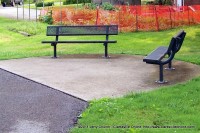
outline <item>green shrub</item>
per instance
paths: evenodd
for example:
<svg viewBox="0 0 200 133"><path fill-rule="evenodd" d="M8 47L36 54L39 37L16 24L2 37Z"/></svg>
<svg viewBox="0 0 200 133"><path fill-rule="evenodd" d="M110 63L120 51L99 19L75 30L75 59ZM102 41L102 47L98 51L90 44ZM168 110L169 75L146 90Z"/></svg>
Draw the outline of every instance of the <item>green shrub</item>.
<svg viewBox="0 0 200 133"><path fill-rule="evenodd" d="M93 3L88 4L86 6L90 9L96 9L97 8L97 4Z"/></svg>
<svg viewBox="0 0 200 133"><path fill-rule="evenodd" d="M45 16L40 16L39 19L39 21L49 24L53 24L53 22L52 11L49 11L48 14L44 15Z"/></svg>
<svg viewBox="0 0 200 133"><path fill-rule="evenodd" d="M53 6L54 4L54 2L48 2L44 3L44 6ZM34 5L37 7L43 7L43 2L39 2Z"/></svg>
<svg viewBox="0 0 200 133"><path fill-rule="evenodd" d="M84 0L86 4L87 3L91 3L93 1L89 0Z"/></svg>
<svg viewBox="0 0 200 133"><path fill-rule="evenodd" d="M102 4L102 8L105 10L115 10L115 7L111 4L107 2L106 2Z"/></svg>
<svg viewBox="0 0 200 133"><path fill-rule="evenodd" d="M1 0L1 2L5 2L7 4L11 3L10 2L10 0Z"/></svg>
<svg viewBox="0 0 200 133"><path fill-rule="evenodd" d="M172 1L170 0L166 0L165 5L172 5Z"/></svg>
<svg viewBox="0 0 200 133"><path fill-rule="evenodd" d="M67 5L70 4L70 0L65 0L64 2L63 0L63 5Z"/></svg>
<svg viewBox="0 0 200 133"><path fill-rule="evenodd" d="M49 2L45 3L45 6L53 6L54 4L54 2Z"/></svg>
<svg viewBox="0 0 200 133"><path fill-rule="evenodd" d="M53 24L53 18L51 16L47 15L43 16L43 21L44 23Z"/></svg>
<svg viewBox="0 0 200 133"><path fill-rule="evenodd" d="M77 0L65 0L64 2L63 0L63 5L73 4L77 4ZM79 5L81 3L91 3L91 0L78 0Z"/></svg>
<svg viewBox="0 0 200 133"><path fill-rule="evenodd" d="M155 4L160 5L172 5L172 1L170 0L155 0Z"/></svg>
<svg viewBox="0 0 200 133"><path fill-rule="evenodd" d="M34 4L36 5L34 6L39 7L43 7L43 2L39 2Z"/></svg>
<svg viewBox="0 0 200 133"><path fill-rule="evenodd" d="M76 1L70 0L65 0L63 3L63 5L74 4L76 4Z"/></svg>
<svg viewBox="0 0 200 133"><path fill-rule="evenodd" d="M143 4L148 5L154 5L156 3L153 1L147 1Z"/></svg>

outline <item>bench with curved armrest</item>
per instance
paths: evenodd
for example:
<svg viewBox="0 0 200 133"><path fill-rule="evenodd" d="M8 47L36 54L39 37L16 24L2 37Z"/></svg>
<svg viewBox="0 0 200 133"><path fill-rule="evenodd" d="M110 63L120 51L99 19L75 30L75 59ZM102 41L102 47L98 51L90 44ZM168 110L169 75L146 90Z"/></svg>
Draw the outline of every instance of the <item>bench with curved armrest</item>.
<svg viewBox="0 0 200 133"><path fill-rule="evenodd" d="M183 43L184 39L186 35L186 32L182 30L177 33L176 35L172 37L171 41L168 47L162 46L159 47L152 52L142 60L148 64L152 64L159 65L159 80L155 82L159 83L163 83L168 82L164 80L163 75L163 65L168 64L168 68L166 68L171 70L175 68L172 68L172 60L173 60L175 55L180 49ZM166 58L166 55L168 55L168 58Z"/></svg>

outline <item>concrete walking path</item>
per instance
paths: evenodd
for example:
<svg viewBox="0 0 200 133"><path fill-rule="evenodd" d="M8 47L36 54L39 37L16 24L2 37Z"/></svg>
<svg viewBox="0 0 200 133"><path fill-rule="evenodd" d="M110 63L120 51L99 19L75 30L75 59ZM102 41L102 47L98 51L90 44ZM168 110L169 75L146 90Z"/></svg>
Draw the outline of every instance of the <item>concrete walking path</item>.
<svg viewBox="0 0 200 133"><path fill-rule="evenodd" d="M0 16L8 18L17 19L17 18L23 20L21 19L28 20L29 20L30 17L30 20L34 20L35 21L36 19L36 15L38 20L40 14L40 10L37 10L37 13L35 9L30 9L30 15L29 13L29 9L25 8L24 11L21 5L17 10L17 7L4 7L0 6ZM18 11L18 15L17 17L17 13Z"/></svg>
<svg viewBox="0 0 200 133"><path fill-rule="evenodd" d="M173 64L176 69L177 70L171 71L164 70L164 79L170 81L166 84L162 85L154 83L154 81L158 79L159 71L158 66L156 65L145 64L142 60L143 56L116 55L111 55L111 59L105 59L100 56L102 55L65 55L55 59L48 57L27 58L23 59L16 59L10 60L0 61L0 67L6 70L17 74L40 83L44 84L56 89L87 101L89 100L102 98L103 97L117 97L125 95L131 92L135 92L146 91L160 87L186 81L192 78L200 75L200 67L196 65L179 61L174 61Z"/></svg>

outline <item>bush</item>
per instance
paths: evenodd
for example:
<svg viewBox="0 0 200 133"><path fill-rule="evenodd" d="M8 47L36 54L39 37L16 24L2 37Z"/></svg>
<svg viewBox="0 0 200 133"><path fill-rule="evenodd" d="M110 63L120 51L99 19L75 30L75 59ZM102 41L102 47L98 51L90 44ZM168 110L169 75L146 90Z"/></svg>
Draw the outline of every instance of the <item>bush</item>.
<svg viewBox="0 0 200 133"><path fill-rule="evenodd" d="M46 2L48 3L44 3L44 6L53 6L54 4L54 2ZM43 3L44 2L39 2L34 5L37 7L43 7Z"/></svg>
<svg viewBox="0 0 200 133"><path fill-rule="evenodd" d="M170 0L155 0L155 4L160 5L172 5L172 1Z"/></svg>
<svg viewBox="0 0 200 133"><path fill-rule="evenodd" d="M76 4L76 1L70 0L65 0L63 3L63 5L74 4Z"/></svg>
<svg viewBox="0 0 200 133"><path fill-rule="evenodd" d="M3 2L7 4L10 4L10 0L1 0L1 2Z"/></svg>
<svg viewBox="0 0 200 133"><path fill-rule="evenodd" d="M69 0L65 0L67 1L63 1L63 5L67 5L71 3L70 2Z"/></svg>
<svg viewBox="0 0 200 133"><path fill-rule="evenodd" d="M49 11L47 15L41 16L39 17L39 21L49 24L53 24L53 22L52 11Z"/></svg>
<svg viewBox="0 0 200 133"><path fill-rule="evenodd" d="M45 3L45 6L53 6L54 4L54 2L49 2Z"/></svg>
<svg viewBox="0 0 200 133"><path fill-rule="evenodd" d="M154 5L156 3L153 1L148 1L144 4L147 5Z"/></svg>
<svg viewBox="0 0 200 133"><path fill-rule="evenodd" d="M115 10L115 7L111 4L107 2L106 2L102 4L102 8L105 10Z"/></svg>
<svg viewBox="0 0 200 133"><path fill-rule="evenodd" d="M85 3L91 3L91 0L84 0Z"/></svg>
<svg viewBox="0 0 200 133"><path fill-rule="evenodd" d="M43 7L43 2L39 2L34 4L36 5L34 6L39 7Z"/></svg>
<svg viewBox="0 0 200 133"><path fill-rule="evenodd" d="M88 4L88 8L91 9L96 9L97 8L97 4L91 3L92 4Z"/></svg>
<svg viewBox="0 0 200 133"><path fill-rule="evenodd" d="M63 0L63 5L73 4L77 4L77 0L65 0L64 2ZM91 3L91 0L78 0L79 5L81 3Z"/></svg>

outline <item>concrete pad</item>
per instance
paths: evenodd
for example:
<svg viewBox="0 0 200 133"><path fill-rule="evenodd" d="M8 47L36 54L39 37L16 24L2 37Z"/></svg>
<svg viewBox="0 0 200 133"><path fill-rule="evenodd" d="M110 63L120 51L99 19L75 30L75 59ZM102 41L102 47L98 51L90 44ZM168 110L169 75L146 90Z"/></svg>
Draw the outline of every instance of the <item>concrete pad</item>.
<svg viewBox="0 0 200 133"><path fill-rule="evenodd" d="M122 96L131 92L145 91L162 86L153 82L158 79L159 72L158 65L152 65L146 64L142 61L143 57L141 56L117 55L111 55L111 59L105 59L100 56L102 55L66 55L55 59L48 57L27 58L23 59L16 59L10 60L0 61L0 67L6 70L17 74L35 81L49 86L64 92L80 98L85 100L89 100L96 99L104 97L115 97ZM171 71L164 70L164 78L170 81L166 85L176 84L178 82L183 82L200 75L200 67L192 64L179 61L174 61L173 64L176 69L177 70Z"/></svg>

